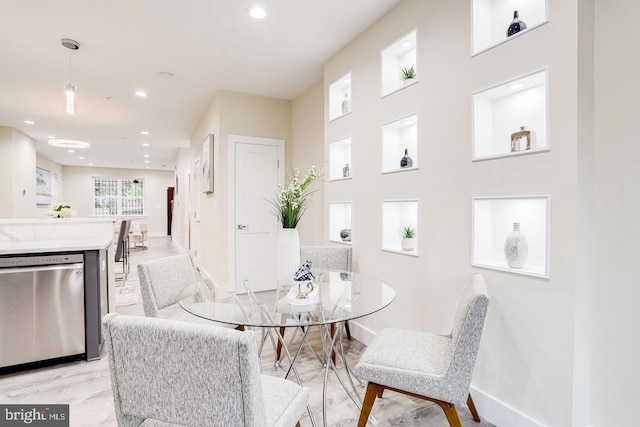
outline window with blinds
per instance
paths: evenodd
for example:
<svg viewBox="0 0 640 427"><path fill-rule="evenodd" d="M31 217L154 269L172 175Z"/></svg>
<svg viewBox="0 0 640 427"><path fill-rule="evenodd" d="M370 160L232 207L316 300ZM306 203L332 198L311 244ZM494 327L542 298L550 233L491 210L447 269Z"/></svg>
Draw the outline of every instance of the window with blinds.
<svg viewBox="0 0 640 427"><path fill-rule="evenodd" d="M94 216L131 216L144 215L144 179L123 179L94 177Z"/></svg>

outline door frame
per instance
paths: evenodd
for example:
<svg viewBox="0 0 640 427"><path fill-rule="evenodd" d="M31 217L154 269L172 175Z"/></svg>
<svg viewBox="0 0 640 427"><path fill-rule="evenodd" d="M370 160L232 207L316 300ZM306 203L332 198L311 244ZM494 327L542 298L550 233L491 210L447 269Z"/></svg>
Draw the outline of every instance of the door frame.
<svg viewBox="0 0 640 427"><path fill-rule="evenodd" d="M227 188L229 196L228 213L228 240L228 276L229 290L235 290L236 280L236 205L235 182L235 173L236 143L247 143L259 145L268 145L277 147L279 165L278 168L278 185L284 185L285 144L284 140L268 138L256 137L237 135L228 135L228 156L227 160L228 178L228 186ZM233 283L233 289L230 288Z"/></svg>

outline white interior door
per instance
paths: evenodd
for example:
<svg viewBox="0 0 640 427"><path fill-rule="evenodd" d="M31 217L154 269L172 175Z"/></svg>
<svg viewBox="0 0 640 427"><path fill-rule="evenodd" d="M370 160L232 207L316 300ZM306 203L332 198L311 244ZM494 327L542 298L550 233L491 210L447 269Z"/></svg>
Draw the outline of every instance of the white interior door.
<svg viewBox="0 0 640 427"><path fill-rule="evenodd" d="M193 191L190 199L193 201L193 208L192 212L193 216L192 221L192 226L190 232L190 249L192 254L198 259L200 258L201 243L200 236L201 226L200 228L201 208L201 199L202 195L201 190L201 180L202 174L200 162L200 158L199 157L194 160L194 173L192 174L193 180Z"/></svg>
<svg viewBox="0 0 640 427"><path fill-rule="evenodd" d="M275 195L278 184L283 182L283 175L280 170L279 163L284 151L284 141L258 138L244 138L235 141L235 283L237 292L245 292L243 280L248 279L252 290L259 291L276 288L276 249L279 224L277 217L273 215L270 201Z"/></svg>

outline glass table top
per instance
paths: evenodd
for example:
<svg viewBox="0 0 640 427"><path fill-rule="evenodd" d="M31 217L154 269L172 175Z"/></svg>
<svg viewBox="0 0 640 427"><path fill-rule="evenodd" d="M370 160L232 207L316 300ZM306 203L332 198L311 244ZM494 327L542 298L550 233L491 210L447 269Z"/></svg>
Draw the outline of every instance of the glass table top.
<svg viewBox="0 0 640 427"><path fill-rule="evenodd" d="M193 315L216 322L253 327L294 326L324 325L341 322L369 315L383 309L391 303L395 296L395 291L390 285L381 279L360 273L319 270L314 270L315 278L312 282L293 282L289 288L269 291L253 292L250 283L245 282L245 292L224 293L217 291L211 283L201 282L185 290L179 302L182 308Z"/></svg>

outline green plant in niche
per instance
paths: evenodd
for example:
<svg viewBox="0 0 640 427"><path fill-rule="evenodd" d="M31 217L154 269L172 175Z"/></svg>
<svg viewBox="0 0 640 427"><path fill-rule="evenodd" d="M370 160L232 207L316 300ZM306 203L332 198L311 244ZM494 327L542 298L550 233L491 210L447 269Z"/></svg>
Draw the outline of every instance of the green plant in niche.
<svg viewBox="0 0 640 427"><path fill-rule="evenodd" d="M416 228L410 225L406 225L402 227L402 229L401 234L403 238L413 238L415 237L417 232Z"/></svg>
<svg viewBox="0 0 640 427"><path fill-rule="evenodd" d="M400 79L403 81L416 78L416 74L415 67L412 65L413 66L401 69L400 75Z"/></svg>

